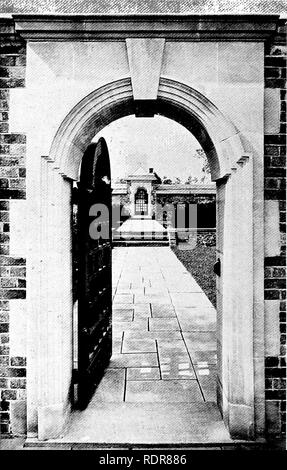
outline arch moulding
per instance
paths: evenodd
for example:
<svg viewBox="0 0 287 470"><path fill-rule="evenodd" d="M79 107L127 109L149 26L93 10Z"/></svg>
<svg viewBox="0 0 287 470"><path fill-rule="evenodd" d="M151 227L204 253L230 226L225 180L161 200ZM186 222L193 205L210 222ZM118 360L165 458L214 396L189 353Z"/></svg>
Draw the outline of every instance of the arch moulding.
<svg viewBox="0 0 287 470"><path fill-rule="evenodd" d="M167 78L160 78L157 103L154 111L179 122L193 132L206 152L210 165L212 178L214 181L225 177L230 174L232 168L242 156L250 156L244 150L239 133L235 127L219 110L212 102L199 92L189 86ZM135 110L131 79L125 78L103 86L89 94L73 108L63 121L53 141L49 157L64 176L76 180L81 159L84 150L95 134L111 122L127 115L134 114Z"/></svg>

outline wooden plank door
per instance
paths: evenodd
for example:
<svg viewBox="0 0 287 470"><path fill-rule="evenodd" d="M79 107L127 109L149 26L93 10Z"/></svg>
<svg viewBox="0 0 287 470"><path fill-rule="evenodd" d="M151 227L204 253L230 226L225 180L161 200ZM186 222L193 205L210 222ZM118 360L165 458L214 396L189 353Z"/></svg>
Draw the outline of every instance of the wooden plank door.
<svg viewBox="0 0 287 470"><path fill-rule="evenodd" d="M111 234L111 190L109 153L105 139L101 138L97 143L91 143L85 151L82 161L78 186L78 245L79 255L78 290L78 406L85 407L101 378L110 358L112 351L112 280L111 261L112 257Z"/></svg>

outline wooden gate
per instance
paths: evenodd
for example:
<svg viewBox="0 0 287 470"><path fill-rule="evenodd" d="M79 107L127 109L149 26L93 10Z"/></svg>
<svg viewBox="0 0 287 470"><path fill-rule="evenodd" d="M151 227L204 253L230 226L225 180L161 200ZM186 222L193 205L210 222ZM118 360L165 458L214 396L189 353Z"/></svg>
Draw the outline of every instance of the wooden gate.
<svg viewBox="0 0 287 470"><path fill-rule="evenodd" d="M112 249L111 244L111 192L109 155L107 145L104 139L100 138L99 142L90 144L84 154L81 165L80 178L78 185L78 313L78 383L77 402L80 407L85 407L99 382L108 363L112 352L112 283L111 260Z"/></svg>

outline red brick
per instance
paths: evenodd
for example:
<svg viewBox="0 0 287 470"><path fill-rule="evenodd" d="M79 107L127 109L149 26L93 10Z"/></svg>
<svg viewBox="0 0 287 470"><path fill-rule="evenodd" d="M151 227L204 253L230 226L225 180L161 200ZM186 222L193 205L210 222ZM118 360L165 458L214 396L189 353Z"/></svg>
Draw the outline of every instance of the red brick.
<svg viewBox="0 0 287 470"><path fill-rule="evenodd" d="M17 279L13 278L3 278L1 279L0 280L0 284L2 288L14 288L18 287L18 284Z"/></svg>
<svg viewBox="0 0 287 470"><path fill-rule="evenodd" d="M26 136L23 134L4 134L0 135L0 143L7 144L14 144L12 143L22 144L26 143Z"/></svg>
<svg viewBox="0 0 287 470"><path fill-rule="evenodd" d="M1 244L5 243L9 243L10 236L8 235L10 234L5 233L1 233L0 231L0 244L3 243Z"/></svg>
<svg viewBox="0 0 287 470"><path fill-rule="evenodd" d="M6 265L10 266L25 265L25 259L23 258L7 256L0 256L0 266L6 266Z"/></svg>
<svg viewBox="0 0 287 470"><path fill-rule="evenodd" d="M0 254L3 255L9 255L10 251L9 246L7 243L6 245L0 244Z"/></svg>
<svg viewBox="0 0 287 470"><path fill-rule="evenodd" d="M265 67L264 74L266 78L279 78L281 74L280 75L280 70L279 68L271 67ZM7 75L2 75L4 76L8 76L8 73L7 71L5 72Z"/></svg>
<svg viewBox="0 0 287 470"><path fill-rule="evenodd" d="M15 56L11 56L4 55L0 56L0 66L14 66L16 63L16 58Z"/></svg>
<svg viewBox="0 0 287 470"><path fill-rule="evenodd" d="M2 178L0 180L0 188L7 188L9 187L9 183L8 179Z"/></svg>
<svg viewBox="0 0 287 470"><path fill-rule="evenodd" d="M9 201L0 201L0 208L1 212L2 210L6 211L9 210Z"/></svg>
<svg viewBox="0 0 287 470"><path fill-rule="evenodd" d="M266 78L265 81L265 87L268 88L278 88L285 89L286 87L286 80L281 78L274 79L272 78Z"/></svg>
<svg viewBox="0 0 287 470"><path fill-rule="evenodd" d="M5 345L4 346L0 346L0 355L8 355L9 353L9 347Z"/></svg>
<svg viewBox="0 0 287 470"><path fill-rule="evenodd" d="M286 58L281 56L280 57L276 56L265 56L265 60L264 63L265 67L286 67Z"/></svg>
<svg viewBox="0 0 287 470"><path fill-rule="evenodd" d="M7 323L0 323L0 333L8 333L9 331L9 324Z"/></svg>
<svg viewBox="0 0 287 470"><path fill-rule="evenodd" d="M284 268L276 268L276 266L273 270L273 277L285 277L286 275L286 269Z"/></svg>
<svg viewBox="0 0 287 470"><path fill-rule="evenodd" d="M279 400L284 399L286 395L286 391L284 390L268 390L265 392L265 396L267 400Z"/></svg>
<svg viewBox="0 0 287 470"><path fill-rule="evenodd" d="M8 368L8 377L12 377L10 378L17 377L26 377L26 369L24 368L17 368L12 367Z"/></svg>
<svg viewBox="0 0 287 470"><path fill-rule="evenodd" d="M0 376L1 378L6 377L8 377L8 368L4 366L1 366L0 369Z"/></svg>
<svg viewBox="0 0 287 470"><path fill-rule="evenodd" d="M3 424L5 423L0 423L0 434L4 435L5 434L9 434L10 432L10 425L8 423L6 424L7 423Z"/></svg>
<svg viewBox="0 0 287 470"><path fill-rule="evenodd" d="M1 378L0 381L0 388L8 388L8 380L6 379Z"/></svg>
<svg viewBox="0 0 287 470"><path fill-rule="evenodd" d="M9 341L9 335L5 334L1 334L0 337L0 344L7 344Z"/></svg>
<svg viewBox="0 0 287 470"><path fill-rule="evenodd" d="M270 156L279 156L280 152L279 147L275 145L265 145L264 147L264 151L265 155Z"/></svg>
<svg viewBox="0 0 287 470"><path fill-rule="evenodd" d="M10 382L10 388L13 389L26 389L26 379L11 379Z"/></svg>
<svg viewBox="0 0 287 470"><path fill-rule="evenodd" d="M26 297L26 290L22 289L0 289L0 298L3 299L25 299Z"/></svg>
<svg viewBox="0 0 287 470"><path fill-rule="evenodd" d="M1 412L0 417L2 423L7 422L9 422L9 418L10 416L8 412Z"/></svg>
<svg viewBox="0 0 287 470"><path fill-rule="evenodd" d="M24 357L13 356L12 358L11 356L11 366L16 366L21 367L26 366L26 358Z"/></svg>
<svg viewBox="0 0 287 470"><path fill-rule="evenodd" d="M0 267L0 276L1 278L5 277L9 277L10 275L10 271L9 267Z"/></svg>
<svg viewBox="0 0 287 470"><path fill-rule="evenodd" d="M279 290L265 290L264 293L264 299L267 300L275 300L280 298L280 295Z"/></svg>
<svg viewBox="0 0 287 470"><path fill-rule="evenodd" d="M8 366L9 364L9 356L0 356L0 367Z"/></svg>
<svg viewBox="0 0 287 470"><path fill-rule="evenodd" d="M4 400L16 400L17 398L17 394L16 390L2 390L1 395L1 399Z"/></svg>
<svg viewBox="0 0 287 470"><path fill-rule="evenodd" d="M9 311L9 302L7 301L0 300L0 309L3 311Z"/></svg>
<svg viewBox="0 0 287 470"><path fill-rule="evenodd" d="M25 86L25 81L22 77L22 79L10 78L0 78L0 88L20 88Z"/></svg>
<svg viewBox="0 0 287 470"><path fill-rule="evenodd" d="M276 178L266 178L265 181L265 188L278 189L279 187L279 180Z"/></svg>
<svg viewBox="0 0 287 470"><path fill-rule="evenodd" d="M264 277L267 278L271 278L272 276L272 268L265 268L264 273Z"/></svg>
<svg viewBox="0 0 287 470"><path fill-rule="evenodd" d="M11 178L9 181L9 187L13 189L25 189L26 182L25 178Z"/></svg>
<svg viewBox="0 0 287 470"><path fill-rule="evenodd" d="M26 276L26 268L24 267L14 267L14 266L10 268L10 276L12 277L16 277L25 278Z"/></svg>

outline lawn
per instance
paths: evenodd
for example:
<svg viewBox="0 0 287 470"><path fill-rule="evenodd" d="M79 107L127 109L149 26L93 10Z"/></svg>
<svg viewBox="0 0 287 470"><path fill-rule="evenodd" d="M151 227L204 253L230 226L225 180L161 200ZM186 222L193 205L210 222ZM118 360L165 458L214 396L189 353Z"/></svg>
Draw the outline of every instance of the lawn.
<svg viewBox="0 0 287 470"><path fill-rule="evenodd" d="M198 283L214 306L216 307L216 277L213 271L213 267L216 260L216 246L202 246L198 245L192 250L181 250L176 247L173 250L178 258L195 279Z"/></svg>

